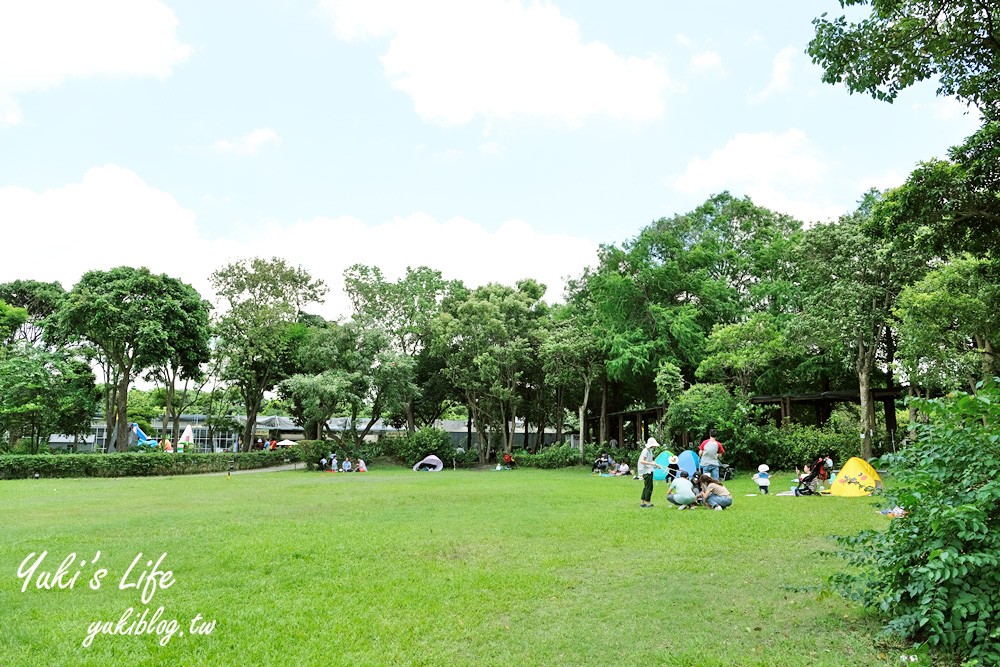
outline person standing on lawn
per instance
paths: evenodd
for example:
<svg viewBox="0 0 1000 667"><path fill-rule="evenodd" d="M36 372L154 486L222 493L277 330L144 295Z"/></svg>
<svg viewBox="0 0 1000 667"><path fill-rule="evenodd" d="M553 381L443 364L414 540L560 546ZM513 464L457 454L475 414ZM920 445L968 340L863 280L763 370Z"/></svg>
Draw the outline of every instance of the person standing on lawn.
<svg viewBox="0 0 1000 667"><path fill-rule="evenodd" d="M644 485L641 500L640 507L653 507L651 500L653 489L653 476L654 468L664 468L655 462L653 451L660 446L654 437L649 437L639 457L637 468L639 476L643 479Z"/></svg>
<svg viewBox="0 0 1000 667"><path fill-rule="evenodd" d="M717 433L714 429L709 431L709 437L701 443L699 448L700 464L703 472L715 479L720 479L719 475L720 457L725 451L721 443L716 439Z"/></svg>

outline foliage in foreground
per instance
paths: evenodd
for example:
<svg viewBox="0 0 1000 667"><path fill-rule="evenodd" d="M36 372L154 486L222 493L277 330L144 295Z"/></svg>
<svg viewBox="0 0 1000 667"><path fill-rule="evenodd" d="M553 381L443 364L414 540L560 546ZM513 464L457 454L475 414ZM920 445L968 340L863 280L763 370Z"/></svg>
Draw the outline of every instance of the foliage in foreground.
<svg viewBox="0 0 1000 667"><path fill-rule="evenodd" d="M854 568L831 579L833 588L846 597L876 609L886 617L885 633L933 646L977 661L983 665L1000 665L1000 629L995 625L1000 606L1000 482L995 478L1000 456L1000 389L988 388L975 395L959 393L940 399L918 401L919 408L929 416L928 424L917 424L917 442L900 453L882 460L890 466L895 481L887 496L889 505L906 508L906 516L893 520L886 532L866 531L856 536L840 538L841 554Z"/></svg>

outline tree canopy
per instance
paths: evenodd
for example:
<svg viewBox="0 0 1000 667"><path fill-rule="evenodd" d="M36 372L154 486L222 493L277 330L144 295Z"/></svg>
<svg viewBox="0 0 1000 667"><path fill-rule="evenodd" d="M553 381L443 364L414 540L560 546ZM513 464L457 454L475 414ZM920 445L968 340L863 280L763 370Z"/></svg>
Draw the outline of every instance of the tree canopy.
<svg viewBox="0 0 1000 667"><path fill-rule="evenodd" d="M849 91L866 93L877 99L892 102L902 90L920 81L938 78L938 92L976 106L989 119L1000 121L1000 8L994 0L839 0L842 8L867 8L867 14L856 22L843 15L828 19L827 13L813 20L815 36L806 49L814 62L824 68L823 81L830 83L844 83Z"/></svg>

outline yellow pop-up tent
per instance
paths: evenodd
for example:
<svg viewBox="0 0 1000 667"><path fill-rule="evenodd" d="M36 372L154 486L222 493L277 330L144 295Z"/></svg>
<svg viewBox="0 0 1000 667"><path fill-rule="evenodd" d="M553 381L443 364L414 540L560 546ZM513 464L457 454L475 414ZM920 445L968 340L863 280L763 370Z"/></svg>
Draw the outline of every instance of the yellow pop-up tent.
<svg viewBox="0 0 1000 667"><path fill-rule="evenodd" d="M878 473L869 463L858 457L854 457L848 460L836 476L831 485L830 494L834 496L852 497L869 496L882 486L882 481Z"/></svg>

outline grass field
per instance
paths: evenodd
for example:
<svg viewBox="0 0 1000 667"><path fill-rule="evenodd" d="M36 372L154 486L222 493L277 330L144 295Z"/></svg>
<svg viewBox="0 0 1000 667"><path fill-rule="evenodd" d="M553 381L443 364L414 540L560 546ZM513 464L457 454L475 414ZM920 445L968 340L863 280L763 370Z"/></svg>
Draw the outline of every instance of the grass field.
<svg viewBox="0 0 1000 667"><path fill-rule="evenodd" d="M592 476L585 470L448 471L438 474L384 468L366 474L338 475L297 471L236 475L129 479L23 480L0 483L3 530L0 542L0 664L9 665L641 665L897 665L898 653L885 653L873 644L874 625L861 610L838 599L793 590L822 581L840 563L816 552L832 548L826 536L885 524L869 499L746 497L755 488L747 476L729 483L737 502L727 512L676 511L664 501L665 486L658 484L652 510L638 508L641 481ZM159 570L172 572L173 585L156 590L127 587L164 554ZM148 607L147 621L162 605L157 634L120 634ZM51 584L62 561L77 553L62 583L81 573L72 588L38 589L39 582ZM17 576L30 553L48 552L32 575ZM191 618L216 623L210 634L191 634ZM96 591L88 586L99 567L108 570ZM119 634L96 634L88 648L82 645L94 628ZM130 606L134 615L119 623Z"/></svg>

